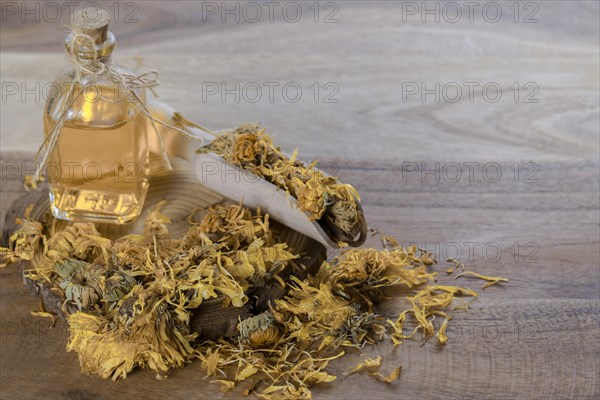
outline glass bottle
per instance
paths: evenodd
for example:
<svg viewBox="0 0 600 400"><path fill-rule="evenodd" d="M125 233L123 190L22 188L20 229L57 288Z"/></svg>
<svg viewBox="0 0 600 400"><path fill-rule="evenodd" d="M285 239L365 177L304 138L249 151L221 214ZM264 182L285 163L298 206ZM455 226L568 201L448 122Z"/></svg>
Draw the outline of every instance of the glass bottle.
<svg viewBox="0 0 600 400"><path fill-rule="evenodd" d="M108 31L108 12L102 11L92 19L81 12L73 16L73 32L66 38L66 45L71 61L51 85L44 111L44 129L47 140L56 124L62 121L56 143L49 157L46 173L49 182L51 209L56 218L70 220L80 220L123 224L135 220L140 214L148 188L148 148L146 138L146 122L135 103L146 99L143 88L134 89L135 97L107 73L107 65L114 72L135 76L132 72L111 64L112 53L116 44L114 35ZM74 38L79 33L86 35L83 39L79 36Z"/></svg>

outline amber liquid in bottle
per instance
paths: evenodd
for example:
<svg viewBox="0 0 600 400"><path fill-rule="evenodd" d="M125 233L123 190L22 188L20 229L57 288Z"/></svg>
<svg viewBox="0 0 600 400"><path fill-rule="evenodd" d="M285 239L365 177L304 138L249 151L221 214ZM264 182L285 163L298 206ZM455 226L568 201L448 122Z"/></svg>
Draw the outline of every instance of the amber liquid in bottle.
<svg viewBox="0 0 600 400"><path fill-rule="evenodd" d="M140 214L148 188L148 148L146 140L146 120L132 104L132 96L112 82L92 77L92 81L78 81L74 71L76 67L70 66L56 80L55 89L48 98L44 114L44 129L47 137L60 118L66 102L68 110L55 147L50 156L46 174L49 182L51 206L54 216L60 219L125 224L137 218ZM143 93L138 92L138 96L143 99Z"/></svg>

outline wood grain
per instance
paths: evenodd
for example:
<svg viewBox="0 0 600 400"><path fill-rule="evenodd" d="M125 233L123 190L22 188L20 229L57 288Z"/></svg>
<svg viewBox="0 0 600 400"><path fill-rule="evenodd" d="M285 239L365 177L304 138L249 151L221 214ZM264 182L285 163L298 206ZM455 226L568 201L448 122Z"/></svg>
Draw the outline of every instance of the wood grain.
<svg viewBox="0 0 600 400"><path fill-rule="evenodd" d="M599 372L600 332L597 321L600 314L598 264L598 211L594 194L598 191L597 163L553 163L540 165L539 183L519 187L513 182L491 184L484 181L431 184L420 182L407 182L401 185L402 165L341 163L339 173L345 180L355 183L363 197L367 219L371 225L400 238L406 238L432 249L458 243L466 251L465 243L498 244L506 254L496 261L478 251L472 258L462 257L468 268L482 273L510 277L510 283L484 290L468 312L456 314L448 329L450 341L443 349L430 342L421 347L418 340L410 341L395 350L388 341L363 350L363 354L384 356L384 371L403 365L402 378L392 385L382 384L367 376L354 375L315 389L316 398L334 399L341 398L358 399L367 396L378 399L427 398L596 398L600 392ZM78 399L131 398L144 386L146 398L188 398L192 392L199 399L238 398L243 387L223 396L216 385L207 385L197 362L174 372L166 382L156 381L150 371L136 371L123 382L112 383L81 375L75 354L64 352L67 335L63 322L50 330L47 321L34 318L28 312L38 306L22 284L18 267L0 270L2 301L2 366L3 396L10 398L28 398L42 393L53 398ZM514 258L513 241L534 241L539 251L530 259ZM359 361L360 352L351 352L333 365L332 371L341 375ZM406 305L401 300L392 298L382 304L382 314L396 316ZM3 199L10 199L23 191L17 178L3 183ZM483 284L477 280L460 280L462 284L477 290ZM440 283L458 283L442 274ZM436 269L445 270L443 262Z"/></svg>
<svg viewBox="0 0 600 400"><path fill-rule="evenodd" d="M139 23L112 25L119 43L116 59L123 64L161 71L160 97L190 119L212 128L225 128L249 121L262 121L275 135L276 142L288 153L298 146L301 159L319 158L325 170L354 185L360 193L369 226L439 253L441 272L446 266L442 259L459 251L468 268L484 274L508 276L510 283L484 290L468 313L456 314L449 327L450 342L443 348L414 340L394 349L388 342L362 350L370 356L383 355L385 372L403 364L401 379L388 386L360 373L344 379L340 374L357 364L360 352L353 352L331 365L339 380L314 389L315 399L509 398L526 399L599 398L600 394L600 307L599 92L600 46L599 3L592 1L538 1L537 23L526 24L513 22L509 2L500 2L505 16L497 23L487 23L479 13L474 22L421 22L419 14L403 21L402 2L338 2L337 24L312 23L310 14L294 25L278 16L273 23L222 23L219 15L202 22L202 7L196 2L139 2ZM122 382L107 382L81 374L75 353L65 353L67 333L62 323L49 330L47 321L28 315L38 305L22 284L18 268L0 269L0 316L2 327L0 346L0 397L10 399L46 398L81 399L146 398L239 398L242 387L224 395L205 378L197 362L173 373L168 381L157 382L151 372L139 370ZM29 87L50 82L63 64L61 26L11 17L0 25L2 35L0 69L3 82L25 83ZM41 141L42 100L9 96L1 103L0 120L2 177L0 195L2 213L22 191L21 174L32 171L32 153ZM298 82L305 93L298 103L285 102L279 94L274 101L235 102L233 97L203 96L202 83L234 84ZM500 102L488 102L479 91L471 102L465 95L457 102L412 96L403 100L402 83L446 84L452 82L498 83L504 91ZM514 102L513 83L537 83L537 103ZM338 84L337 103L324 103L324 83ZM386 315L396 315L404 306L399 299L389 299L381 308ZM441 276L440 280L480 289L482 282ZM317 103L309 86L318 81L322 89ZM455 181L452 162L462 166L462 176ZM495 169L503 172L499 180L493 179ZM366 245L377 245L377 239L370 238Z"/></svg>
<svg viewBox="0 0 600 400"><path fill-rule="evenodd" d="M236 23L231 15L224 24L221 13L203 20L203 8L194 1L163 2L155 1L139 2L138 22L111 24L119 44L114 60L131 68L142 62L141 69L155 69L161 73L159 92L162 100L195 121L215 130L260 121L275 135L282 147L290 151L299 146L302 158L347 157L355 160L434 159L470 161L493 159L524 160L595 158L599 149L598 138L599 43L598 2L538 1L537 23L522 23L524 9L517 24L507 3L503 8L503 17L497 24L484 21L481 8L472 24L464 17L458 23L430 20L422 24L420 15L404 16L401 2L338 2L337 23L314 23L313 13L306 2L300 22L291 24L282 19L283 2L273 23L263 19L256 23ZM2 25L2 80L31 88L51 82L64 64L65 17L58 23L36 23L17 14ZM16 95L8 95L0 113L4 151L35 151L41 136L42 96L26 95L20 90ZM419 94L403 98L403 83L426 83L429 88L457 81L465 92L457 102L437 101L431 94L423 103ZM263 95L257 102L250 102L254 91L236 101L234 94L222 97L221 84L232 90L238 82L241 88L252 82L262 87ZM502 98L495 103L484 100L481 89L490 82L502 86ZM294 103L285 100L281 90L287 83L297 83L304 93L301 99ZM524 103L524 96L533 92L522 87L530 81L537 85L536 103ZM472 103L463 82L479 83ZM278 83L276 94L270 102L266 82ZM510 86L517 82L522 86L518 103ZM219 86L219 93L210 96L206 84ZM314 90L309 87L317 82L321 90L315 103ZM326 95L334 92L336 87L335 103L325 102ZM321 6L320 20L330 13ZM335 87L324 88L330 81Z"/></svg>

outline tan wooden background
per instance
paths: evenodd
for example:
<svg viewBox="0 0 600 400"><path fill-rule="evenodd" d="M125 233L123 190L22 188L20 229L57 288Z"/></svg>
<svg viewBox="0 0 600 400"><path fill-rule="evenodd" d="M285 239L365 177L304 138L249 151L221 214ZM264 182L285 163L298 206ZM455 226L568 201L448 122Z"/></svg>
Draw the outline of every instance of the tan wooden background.
<svg viewBox="0 0 600 400"><path fill-rule="evenodd" d="M147 1L102 4L120 19L112 29L118 39L117 61L128 66L161 71L160 97L193 120L217 129L249 121L261 121L285 150L299 148L302 159L320 158L323 167L356 186L361 194L370 226L437 252L439 259L460 254L468 268L484 274L508 276L511 283L485 290L467 313L457 314L449 327L450 342L443 350L431 343L408 342L396 350L387 342L363 350L364 354L384 356L384 371L403 364L402 377L390 386L359 374L314 389L318 399L489 398L596 398L600 396L599 264L599 3L562 1L496 2L503 15L494 23L496 7L485 2L474 9L472 23L465 2L458 1L463 14L455 24L456 10L442 2L430 2L425 6L440 13L422 15L422 2L360 2L356 1L275 3L273 23L269 19L267 4L256 1L263 14L254 24L255 11L239 2L239 24L233 14L226 14L222 2ZM209 385L197 363L173 373L170 379L160 383L149 371L137 371L124 381L113 383L80 374L76 354L64 352L67 334L63 324L49 330L46 322L28 315L38 304L22 286L17 268L0 269L1 310L0 371L2 398L110 399L115 398L221 398L217 385ZM39 8L40 23L17 2L17 11L3 2L0 46L2 93L0 117L2 176L0 196L2 213L22 191L21 174L31 171L33 153L40 143L43 88L62 67L67 7L58 22L42 2L27 2L29 9ZM332 366L340 374L356 363L361 352L353 352ZM286 101L282 89L285 85L302 88L302 97L296 102ZM390 299L381 310L391 316L405 305ZM240 102L231 93L221 100L222 84L234 91L238 82ZM440 90L421 99L421 85L434 90L438 83ZM463 284L479 290L480 281L464 280ZM256 85L263 90L262 97L252 103ZM494 103L494 87L501 87L502 97ZM296 3L303 14L294 24ZM268 97L268 85L275 87L273 102ZM420 92L411 96L406 90L417 86ZM476 88L470 100L467 84ZM222 397L238 398L239 390ZM320 89L315 102L315 82ZM463 90L456 99L456 86ZM217 85L218 94L208 92Z"/></svg>

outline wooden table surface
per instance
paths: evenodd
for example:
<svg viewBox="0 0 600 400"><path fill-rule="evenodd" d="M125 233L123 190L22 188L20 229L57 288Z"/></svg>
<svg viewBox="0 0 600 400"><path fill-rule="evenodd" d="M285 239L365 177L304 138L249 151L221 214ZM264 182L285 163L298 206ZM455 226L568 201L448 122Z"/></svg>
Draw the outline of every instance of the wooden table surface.
<svg viewBox="0 0 600 400"><path fill-rule="evenodd" d="M480 3L469 20L468 6L463 1L461 18L447 3L395 2L308 2L239 5L239 24L221 2L152 2L104 3L119 20L111 29L118 38L117 62L131 67L150 68L161 71L160 97L191 119L217 129L249 121L262 121L286 151L298 147L303 159L322 159L322 166L358 188L370 226L436 252L439 259L459 256L472 271L511 278L509 283L485 289L467 313L456 313L449 327L450 342L441 350L432 342L410 341L395 349L388 341L361 351L372 356L383 355L385 372L402 363L402 378L389 386L360 373L344 379L340 374L356 364L361 352L352 352L331 365L339 380L313 389L316 399L511 398L600 398L600 345L599 80L599 2L544 1ZM0 269L0 395L1 399L238 398L237 390L224 395L205 379L198 362L172 373L167 381L156 381L152 372L141 370L116 383L81 374L76 355L65 351L67 332L63 323L49 330L47 321L30 316L38 301L23 288L18 268ZM32 10L39 4L40 22L15 3L16 9L2 7L0 72L3 87L0 117L2 175L0 195L2 214L22 191L22 174L31 173L33 153L41 141L43 88L63 66L64 16L59 22L38 2L27 3ZM385 315L396 315L405 304L393 298L381 307ZM461 280L461 284L480 290L480 280ZM297 5L303 10L298 22L293 22ZM438 15L424 13L422 7L439 11ZM294 99L297 88L302 90L302 98ZM498 7L503 15L493 23ZM273 21L269 21L269 7L273 7ZM263 14L256 20L256 5Z"/></svg>

